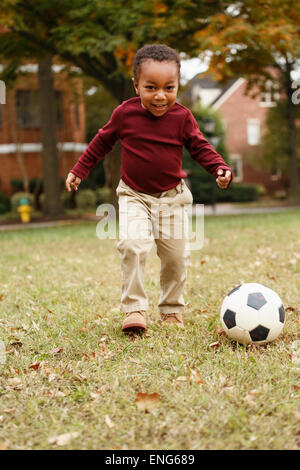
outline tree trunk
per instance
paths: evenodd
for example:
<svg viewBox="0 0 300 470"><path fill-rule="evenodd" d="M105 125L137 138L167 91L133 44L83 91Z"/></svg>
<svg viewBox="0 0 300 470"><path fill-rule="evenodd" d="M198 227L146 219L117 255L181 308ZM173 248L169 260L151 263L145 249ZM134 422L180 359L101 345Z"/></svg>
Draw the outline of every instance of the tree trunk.
<svg viewBox="0 0 300 470"><path fill-rule="evenodd" d="M121 156L121 146L120 142L117 142L110 154L105 157L103 161L103 165L105 174L105 185L111 189L111 198L110 202L114 205L115 209L118 210L118 199L116 193L116 189L119 183L120 178Z"/></svg>
<svg viewBox="0 0 300 470"><path fill-rule="evenodd" d="M284 76L284 81L286 94L287 98L286 107L286 112L287 130L288 140L287 144L290 163L290 194L289 196L291 201L299 200L299 171L297 157L296 135L295 110L294 105L292 101L292 92L293 94L291 75L291 66L287 61L286 65L287 67Z"/></svg>
<svg viewBox="0 0 300 470"><path fill-rule="evenodd" d="M41 137L43 149L42 154L44 189L45 199L43 211L45 215L56 216L63 214L63 208L60 195L60 187L58 157L56 135L56 103L53 83L52 66L52 55L48 54L39 60L38 75L40 94L40 108L41 130Z"/></svg>
<svg viewBox="0 0 300 470"><path fill-rule="evenodd" d="M28 193L29 191L29 181L27 172L24 160L23 152L21 150L21 146L18 137L16 120L12 118L10 110L10 106L8 106L7 111L7 113L8 125L11 130L12 139L16 147L16 156L19 167L21 172L23 184L24 191Z"/></svg>

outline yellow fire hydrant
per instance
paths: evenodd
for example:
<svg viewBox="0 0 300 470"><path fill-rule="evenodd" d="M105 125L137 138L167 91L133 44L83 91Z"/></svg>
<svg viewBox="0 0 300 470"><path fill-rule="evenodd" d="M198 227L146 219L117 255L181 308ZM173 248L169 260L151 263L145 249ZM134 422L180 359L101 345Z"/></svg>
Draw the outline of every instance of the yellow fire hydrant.
<svg viewBox="0 0 300 470"><path fill-rule="evenodd" d="M27 198L22 198L19 203L18 211L20 214L21 219L22 223L26 223L30 222L31 214L32 207L29 205L29 200L28 202Z"/></svg>

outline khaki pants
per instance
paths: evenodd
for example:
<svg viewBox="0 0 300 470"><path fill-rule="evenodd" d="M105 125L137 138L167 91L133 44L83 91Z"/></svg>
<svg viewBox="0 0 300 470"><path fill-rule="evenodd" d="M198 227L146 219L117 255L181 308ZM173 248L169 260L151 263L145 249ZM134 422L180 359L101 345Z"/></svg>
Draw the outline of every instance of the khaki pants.
<svg viewBox="0 0 300 470"><path fill-rule="evenodd" d="M161 261L160 282L161 292L158 306L161 313L182 313L185 303L182 294L186 278L187 268L189 263L188 228L188 208L193 202L192 194L183 180L173 189L152 195L136 191L129 187L121 179L116 192L119 199L119 240L117 247L120 254L122 274L122 287L121 308L124 313L148 309L148 300L144 288L144 280L146 259L155 241L158 255Z"/></svg>

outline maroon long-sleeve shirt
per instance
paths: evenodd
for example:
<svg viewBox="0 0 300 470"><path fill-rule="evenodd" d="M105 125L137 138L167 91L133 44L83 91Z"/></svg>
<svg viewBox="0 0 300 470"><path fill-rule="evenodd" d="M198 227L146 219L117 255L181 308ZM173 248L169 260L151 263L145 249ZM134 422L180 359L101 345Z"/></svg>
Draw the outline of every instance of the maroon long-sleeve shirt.
<svg viewBox="0 0 300 470"><path fill-rule="evenodd" d="M233 178L233 174L231 169L203 136L191 111L177 102L163 115L159 117L154 116L151 112L143 108L139 96L125 101L114 110L108 123L98 131L97 135L92 140L71 171L75 175L82 179L88 176L90 170L110 152L116 141L120 138L122 146L122 156L121 177L124 182L132 188L138 191L148 193L155 193L168 190L176 186L187 175L182 169L182 155L183 145L187 148L192 158L196 161L210 173L216 177L218 169L230 170Z"/></svg>

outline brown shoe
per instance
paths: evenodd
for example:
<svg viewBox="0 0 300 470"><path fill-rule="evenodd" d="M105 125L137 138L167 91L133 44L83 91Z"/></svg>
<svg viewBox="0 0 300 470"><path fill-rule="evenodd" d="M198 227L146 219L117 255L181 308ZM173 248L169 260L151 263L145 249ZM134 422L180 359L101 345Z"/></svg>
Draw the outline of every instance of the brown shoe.
<svg viewBox="0 0 300 470"><path fill-rule="evenodd" d="M162 322L170 324L176 324L178 327L183 328L184 328L184 326L182 314L178 313L174 313L166 314L160 313Z"/></svg>
<svg viewBox="0 0 300 470"><path fill-rule="evenodd" d="M147 329L146 328L146 312L144 311L133 311L135 312L130 312L126 313L126 315L122 325L122 331L127 332L142 332Z"/></svg>

